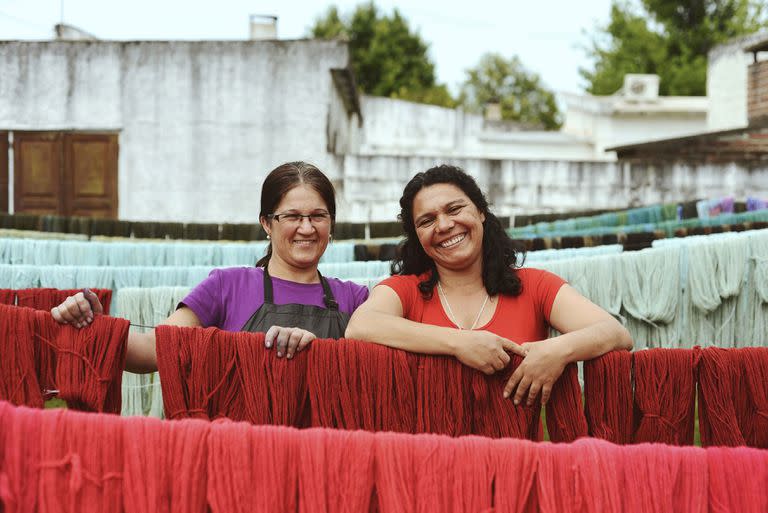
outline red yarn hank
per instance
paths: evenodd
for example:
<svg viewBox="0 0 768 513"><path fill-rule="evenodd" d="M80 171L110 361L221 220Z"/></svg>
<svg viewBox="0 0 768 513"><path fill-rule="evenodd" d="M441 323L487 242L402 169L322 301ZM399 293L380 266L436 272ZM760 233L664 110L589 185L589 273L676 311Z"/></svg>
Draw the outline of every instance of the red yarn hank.
<svg viewBox="0 0 768 513"><path fill-rule="evenodd" d="M290 428L266 426L255 426L242 422L237 423L224 420L220 420L210 424L207 470L208 475L207 500L213 513L289 512L298 511L298 476L300 432Z"/></svg>
<svg viewBox="0 0 768 513"><path fill-rule="evenodd" d="M633 421L632 400L633 396L632 383L632 353L625 351L612 351L598 358L584 362L584 380L585 414L589 431L589 436L602 439L619 444L626 444L631 442L633 427Z"/></svg>
<svg viewBox="0 0 768 513"><path fill-rule="evenodd" d="M693 450L674 449L660 445L641 444L625 448L623 457L624 467L624 483L621 488L624 501L624 511L642 513L663 513L671 511L685 511L691 513L705 513L706 501L706 461L700 458L705 456L706 451L698 448ZM690 463L705 464L699 468L691 467Z"/></svg>
<svg viewBox="0 0 768 513"><path fill-rule="evenodd" d="M622 475L624 468L623 448L598 439L583 438L571 444L576 461L577 488L582 495L583 511L597 513L610 512L623 513L622 500L625 490L618 477ZM606 480L606 476L617 476L612 479Z"/></svg>
<svg viewBox="0 0 768 513"><path fill-rule="evenodd" d="M11 305L16 305L16 290L12 289L0 289L0 304Z"/></svg>
<svg viewBox="0 0 768 513"><path fill-rule="evenodd" d="M536 503L538 507L537 511L544 513L579 512L583 510L583 490L580 489L576 469L578 465L578 460L572 444L561 444L541 443L537 448L538 463L536 478Z"/></svg>
<svg viewBox="0 0 768 513"><path fill-rule="evenodd" d="M358 399L357 404L360 411L360 425L362 429L373 431L394 431L408 433L414 433L416 414L415 373L417 362L417 355L362 341L347 340L348 348L356 351L357 371L359 378ZM338 350L345 351L344 347Z"/></svg>
<svg viewBox="0 0 768 513"><path fill-rule="evenodd" d="M244 418L255 424L273 424L273 415L269 395L269 381L265 367L265 360L271 356L263 347L263 334L239 333L233 337L236 345L238 372L238 378L241 387L244 413Z"/></svg>
<svg viewBox="0 0 768 513"><path fill-rule="evenodd" d="M277 358L274 350L266 350L264 346L264 334L247 334L250 339L250 343L258 347L264 355L261 360L264 366L271 409L272 424L299 427L307 427L310 423L310 414L308 410L307 377L308 350L296 353L291 359L285 358ZM251 377L248 373L240 372L243 389L247 390L258 384L251 382Z"/></svg>
<svg viewBox="0 0 768 513"><path fill-rule="evenodd" d="M417 410L416 431L420 433L432 433L459 436L471 433L472 423L472 415L469 400L471 392L468 378L472 371L452 357L444 356L418 355L418 366L416 382L417 392Z"/></svg>
<svg viewBox="0 0 768 513"><path fill-rule="evenodd" d="M307 376L309 400L311 407L311 426L316 427L329 427L336 428L343 425L344 420L341 410L340 399L341 381L339 353L331 340L316 340L309 351Z"/></svg>
<svg viewBox="0 0 768 513"><path fill-rule="evenodd" d="M17 405L23 405L39 408L43 407L43 398L37 376L36 357L36 347L33 336L35 326L33 310L11 306L0 305L0 362L0 400L5 400Z"/></svg>
<svg viewBox="0 0 768 513"><path fill-rule="evenodd" d="M206 503L209 423L197 420L188 420L184 422L168 422L153 418L127 417L122 420L123 464L124 477L123 482L124 512L129 513L189 513L206 511Z"/></svg>
<svg viewBox="0 0 768 513"><path fill-rule="evenodd" d="M0 511L7 513L24 513L36 511L37 504L40 463L41 424L38 413L41 410L22 407L14 407L9 403L0 401Z"/></svg>
<svg viewBox="0 0 768 513"><path fill-rule="evenodd" d="M709 512L714 513L728 513L732 512L747 513L763 513L768 511L768 460L765 451L749 448L718 448L707 448L707 457L709 477Z"/></svg>
<svg viewBox="0 0 768 513"><path fill-rule="evenodd" d="M738 362L736 355L732 350L714 347L710 347L701 350L701 357L698 364L698 389L699 423L702 446L742 446L746 444L737 419L734 398L742 392L741 379Z"/></svg>
<svg viewBox="0 0 768 513"><path fill-rule="evenodd" d="M375 476L376 498L373 510L382 513L412 513L416 512L417 480L416 468L417 462L413 448L421 436L404 436L399 433L376 433L374 446L375 464L374 468Z"/></svg>
<svg viewBox="0 0 768 513"><path fill-rule="evenodd" d="M166 418L172 419L187 418L213 419L228 418L235 420L245 420L245 411L237 369L236 341L238 334L219 330L215 328L191 328L161 325L155 331L158 364Z"/></svg>
<svg viewBox="0 0 768 513"><path fill-rule="evenodd" d="M121 406L121 383L125 360L129 321L105 316L97 316L88 327L80 329L67 325L58 324L47 311L35 311L36 323L35 336L42 352L51 351L55 352L55 372L51 372L50 366L54 359L46 355L48 369L40 370L47 383L54 374L54 388L58 390L58 397L65 401L70 409L89 411L119 413Z"/></svg>
<svg viewBox="0 0 768 513"><path fill-rule="evenodd" d="M694 352L688 349L654 349L634 352L634 365L635 387L634 402L636 415L633 443L651 442L672 445L693 445L694 431L695 401L696 388Z"/></svg>
<svg viewBox="0 0 768 513"><path fill-rule="evenodd" d="M553 386L550 399L546 405L548 435L552 442L571 442L577 439L588 435L588 429L581 398L581 389L578 379L578 369L575 362L567 365L559 378Z"/></svg>
<svg viewBox="0 0 768 513"><path fill-rule="evenodd" d="M332 511L342 513L352 513L369 510L374 486L374 434L363 431L340 431L324 429L312 429L301 432L298 463L299 473L299 513L324 513Z"/></svg>
<svg viewBox="0 0 768 513"><path fill-rule="evenodd" d="M748 401L735 401L737 417L743 427L745 441L748 446L768 449L768 348L762 347L750 347L736 350L742 365L744 380L748 393L743 396Z"/></svg>
<svg viewBox="0 0 768 513"><path fill-rule="evenodd" d="M503 512L529 512L537 511L535 486L537 480L539 444L534 442L510 439L500 439L490 441L490 454L494 477L493 498L494 511Z"/></svg>
<svg viewBox="0 0 768 513"><path fill-rule="evenodd" d="M38 513L77 513L81 512L120 513L123 509L123 464L122 419L116 415L96 415L60 409L56 411L37 410L38 420L41 424L38 501Z"/></svg>
<svg viewBox="0 0 768 513"><path fill-rule="evenodd" d="M472 433L477 435L495 438L522 438L535 441L539 440L541 403L539 398L531 407L524 403L516 406L512 400L503 398L503 391L506 384L512 374L522 361L520 356L512 355L511 360L506 369L489 376L477 371L470 371L472 399Z"/></svg>
<svg viewBox="0 0 768 513"><path fill-rule="evenodd" d="M446 469L452 476L452 496L450 500L451 510L456 513L462 513L468 511L485 511L493 507L493 493L495 468L492 450L491 439L477 436L467 436L452 440L443 442L452 446L454 464ZM438 476L441 469L435 469Z"/></svg>
<svg viewBox="0 0 768 513"><path fill-rule="evenodd" d="M16 292L18 300L18 306L23 306L39 310L44 310L49 311L63 302L70 296L72 296L82 291L82 289L30 288L32 289L21 289ZM103 313L109 316L112 294L111 289L89 289L96 294L103 308Z"/></svg>

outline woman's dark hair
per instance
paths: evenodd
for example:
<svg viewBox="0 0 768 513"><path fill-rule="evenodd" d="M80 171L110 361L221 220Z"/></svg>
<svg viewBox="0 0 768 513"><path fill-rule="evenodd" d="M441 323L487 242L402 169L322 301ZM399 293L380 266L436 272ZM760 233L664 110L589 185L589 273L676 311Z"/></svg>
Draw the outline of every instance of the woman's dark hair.
<svg viewBox="0 0 768 513"><path fill-rule="evenodd" d="M303 184L311 187L318 193L326 204L331 218L331 235L335 226L336 207L335 198L335 190L329 179L314 165L301 161L284 163L271 171L263 182L261 194L261 203L259 217L260 221L272 214L287 193L294 188ZM268 244L266 255L256 263L256 267L266 267L272 255L272 245Z"/></svg>
<svg viewBox="0 0 768 513"><path fill-rule="evenodd" d="M482 256L483 260L482 275L484 286L490 296L500 293L516 296L522 292L521 282L515 271L518 266L518 254L522 263L525 252L524 246L514 241L508 236L497 217L489 211L487 200L473 178L457 166L441 165L416 174L406 186L400 199L401 212L399 216L405 236L400 245L398 258L392 263L392 274L416 275L431 271L426 280L419 283L419 290L425 299L431 298L438 279L435 263L425 252L417 236L413 216L413 201L418 192L426 187L437 184L452 184L462 190L485 217L483 225Z"/></svg>

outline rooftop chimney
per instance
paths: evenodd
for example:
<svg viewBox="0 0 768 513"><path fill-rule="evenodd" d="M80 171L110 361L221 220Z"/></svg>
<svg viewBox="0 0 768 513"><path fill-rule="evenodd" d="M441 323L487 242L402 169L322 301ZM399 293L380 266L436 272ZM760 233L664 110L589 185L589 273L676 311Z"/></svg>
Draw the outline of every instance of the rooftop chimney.
<svg viewBox="0 0 768 513"><path fill-rule="evenodd" d="M270 15L257 15L253 14L249 16L250 32L250 40L272 40L277 39L277 23L278 17Z"/></svg>

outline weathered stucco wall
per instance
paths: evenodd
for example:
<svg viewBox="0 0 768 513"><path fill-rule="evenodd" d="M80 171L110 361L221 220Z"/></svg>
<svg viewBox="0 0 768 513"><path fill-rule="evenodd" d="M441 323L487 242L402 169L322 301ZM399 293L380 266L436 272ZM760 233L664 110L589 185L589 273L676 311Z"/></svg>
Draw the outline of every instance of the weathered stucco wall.
<svg viewBox="0 0 768 513"><path fill-rule="evenodd" d="M745 53L744 49L768 38L768 31L763 31L746 37L735 39L712 49L708 55L707 84L707 93L710 99L710 106L707 123L709 132L743 127L748 124L747 111L747 86L748 66L753 60L752 54Z"/></svg>
<svg viewBox="0 0 768 513"><path fill-rule="evenodd" d="M487 195L497 215L513 215L574 210L622 208L730 195L742 198L749 196L768 197L768 163L724 163L720 164L683 162L607 162L587 161L581 162L473 159L451 159L431 157L362 156L345 156L343 197L346 219L357 222L393 221L399 209L398 201L404 186L414 173L441 163L457 164L473 175Z"/></svg>
<svg viewBox="0 0 768 513"><path fill-rule="evenodd" d="M268 170L285 161L303 159L317 163L335 179L335 159L327 150L327 131L332 105L332 81L329 69L348 65L348 49L342 42L286 41L230 42L0 42L0 129L52 130L56 129L119 130L119 218L208 222L246 222L257 218L261 183Z"/></svg>

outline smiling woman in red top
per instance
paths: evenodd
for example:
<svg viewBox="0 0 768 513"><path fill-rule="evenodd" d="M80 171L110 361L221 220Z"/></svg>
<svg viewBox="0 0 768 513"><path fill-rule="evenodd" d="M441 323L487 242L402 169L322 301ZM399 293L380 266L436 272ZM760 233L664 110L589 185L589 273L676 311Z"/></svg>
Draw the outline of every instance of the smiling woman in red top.
<svg viewBox="0 0 768 513"><path fill-rule="evenodd" d="M366 340L413 352L452 355L465 364L489 374L503 369L510 361L507 350L525 358L505 387L505 395L532 404L539 392L544 403L548 400L552 386L569 362L594 358L615 349L631 349L632 341L628 331L608 313L585 298L556 275L542 270L516 266L519 250L505 232L500 222L489 210L487 201L472 177L456 167L442 165L418 174L407 184L400 202L400 217L405 234L400 256L393 264L394 275L378 285L364 304L355 311L347 328L346 337ZM550 325L564 334L541 343L547 336Z"/></svg>

